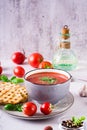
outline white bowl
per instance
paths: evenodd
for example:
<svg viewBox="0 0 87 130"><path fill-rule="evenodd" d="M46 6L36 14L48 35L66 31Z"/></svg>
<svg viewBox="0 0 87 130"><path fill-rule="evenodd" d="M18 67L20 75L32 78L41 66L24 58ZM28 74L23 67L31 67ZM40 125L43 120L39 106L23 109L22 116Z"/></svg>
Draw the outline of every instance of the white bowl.
<svg viewBox="0 0 87 130"><path fill-rule="evenodd" d="M25 82L28 93L30 98L39 102L40 103L42 103L48 101L52 103L53 104L57 103L57 102L66 96L69 92L69 88L71 80L71 76L72 77L68 72L62 70L52 69L34 69L36 70L32 70L26 73L24 77L25 78ZM42 72L47 72L45 73L52 72L58 74L58 73L63 75L67 77L68 78L65 82L56 84L48 84L50 85L46 84L48 85L44 84L39 84L33 83L27 80L27 77L32 75L35 74L40 73L44 73Z"/></svg>

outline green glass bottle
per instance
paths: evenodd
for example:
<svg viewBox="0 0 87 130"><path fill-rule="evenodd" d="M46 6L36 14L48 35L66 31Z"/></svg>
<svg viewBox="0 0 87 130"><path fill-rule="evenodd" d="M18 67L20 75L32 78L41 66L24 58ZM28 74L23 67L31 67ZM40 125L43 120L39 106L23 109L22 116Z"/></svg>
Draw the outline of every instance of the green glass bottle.
<svg viewBox="0 0 87 130"><path fill-rule="evenodd" d="M67 25L65 25L62 30L61 33L60 45L58 50L57 51L54 55L52 63L54 68L58 69L62 69L68 71L74 70L77 66L77 62L78 64L77 59L77 58L75 54L71 48L70 47L70 36L69 29Z"/></svg>

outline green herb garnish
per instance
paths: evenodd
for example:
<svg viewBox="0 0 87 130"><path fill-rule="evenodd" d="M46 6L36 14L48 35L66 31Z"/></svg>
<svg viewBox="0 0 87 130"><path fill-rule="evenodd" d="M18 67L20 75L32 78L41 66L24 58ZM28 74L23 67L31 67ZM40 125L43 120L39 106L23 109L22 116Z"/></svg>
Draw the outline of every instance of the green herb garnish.
<svg viewBox="0 0 87 130"><path fill-rule="evenodd" d="M4 107L5 110L13 111L17 111L22 112L22 106L24 105L20 104L15 104L17 105L13 104L6 104Z"/></svg>
<svg viewBox="0 0 87 130"><path fill-rule="evenodd" d="M5 75L0 75L0 80L4 82L11 82L16 84L19 83L23 83L25 81L21 78L17 78L16 76L11 77L10 79Z"/></svg>
<svg viewBox="0 0 87 130"><path fill-rule="evenodd" d="M82 116L79 118L78 118L74 116L70 119L62 121L62 126L66 127L67 128L76 128L74 129L78 128L83 127L84 120L87 119L83 116Z"/></svg>
<svg viewBox="0 0 87 130"><path fill-rule="evenodd" d="M79 126L77 125L81 125L86 118L83 116L79 117L81 118L73 117L72 116L72 121L75 125Z"/></svg>
<svg viewBox="0 0 87 130"><path fill-rule="evenodd" d="M17 111L22 112L22 109L23 105L21 104L16 104L14 108L15 108L14 111Z"/></svg>
<svg viewBox="0 0 87 130"><path fill-rule="evenodd" d="M10 81L6 75L0 75L0 80L4 82L10 82Z"/></svg>
<svg viewBox="0 0 87 130"><path fill-rule="evenodd" d="M10 79L11 82L16 84L19 83L23 83L25 81L21 78L18 78L14 76Z"/></svg>
<svg viewBox="0 0 87 130"><path fill-rule="evenodd" d="M50 84L53 84L56 80L56 78L46 77L42 77L41 80L46 82Z"/></svg>

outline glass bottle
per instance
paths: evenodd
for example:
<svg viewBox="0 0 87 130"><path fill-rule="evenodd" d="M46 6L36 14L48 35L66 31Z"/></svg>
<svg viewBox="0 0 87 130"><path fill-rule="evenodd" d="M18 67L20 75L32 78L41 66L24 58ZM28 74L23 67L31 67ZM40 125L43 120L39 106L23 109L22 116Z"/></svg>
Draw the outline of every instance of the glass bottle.
<svg viewBox="0 0 87 130"><path fill-rule="evenodd" d="M52 63L54 68L58 69L62 69L68 71L74 70L77 66L77 58L75 54L71 48L70 47L70 36L69 29L67 25L66 25L62 28L61 33L61 35L59 48L55 54L54 55Z"/></svg>

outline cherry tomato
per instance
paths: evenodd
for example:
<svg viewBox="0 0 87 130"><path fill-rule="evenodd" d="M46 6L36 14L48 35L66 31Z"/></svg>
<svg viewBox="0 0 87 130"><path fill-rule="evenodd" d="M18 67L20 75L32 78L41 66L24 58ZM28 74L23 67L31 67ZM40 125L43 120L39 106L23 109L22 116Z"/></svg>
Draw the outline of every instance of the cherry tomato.
<svg viewBox="0 0 87 130"><path fill-rule="evenodd" d="M34 53L30 55L28 59L28 62L32 67L37 68L38 68L39 64L43 61L43 56L41 54L37 53Z"/></svg>
<svg viewBox="0 0 87 130"><path fill-rule="evenodd" d="M25 69L24 68L20 66L16 66L13 71L15 73L13 74L19 77L23 77L25 73Z"/></svg>
<svg viewBox="0 0 87 130"><path fill-rule="evenodd" d="M51 103L49 102L45 102L41 105L40 110L43 114L47 115L51 113L53 108L51 107L53 107Z"/></svg>
<svg viewBox="0 0 87 130"><path fill-rule="evenodd" d="M0 75L2 73L3 69L0 65Z"/></svg>
<svg viewBox="0 0 87 130"><path fill-rule="evenodd" d="M37 107L35 103L31 102L28 102L24 104L23 107L23 113L29 116L33 116L36 112L37 111Z"/></svg>
<svg viewBox="0 0 87 130"><path fill-rule="evenodd" d="M13 53L12 57L12 61L17 64L22 64L23 63L25 59L25 55L21 52L17 52Z"/></svg>
<svg viewBox="0 0 87 130"><path fill-rule="evenodd" d="M51 63L48 61L43 61L39 64L38 68L42 68L45 69L49 68L53 68Z"/></svg>
<svg viewBox="0 0 87 130"><path fill-rule="evenodd" d="M54 129L50 126L47 126L43 129L46 130L52 130Z"/></svg>

